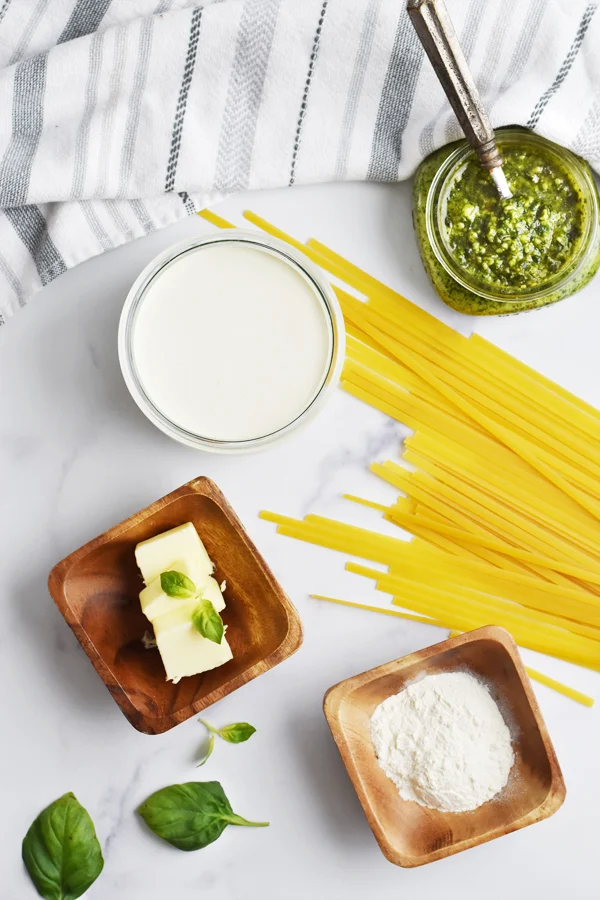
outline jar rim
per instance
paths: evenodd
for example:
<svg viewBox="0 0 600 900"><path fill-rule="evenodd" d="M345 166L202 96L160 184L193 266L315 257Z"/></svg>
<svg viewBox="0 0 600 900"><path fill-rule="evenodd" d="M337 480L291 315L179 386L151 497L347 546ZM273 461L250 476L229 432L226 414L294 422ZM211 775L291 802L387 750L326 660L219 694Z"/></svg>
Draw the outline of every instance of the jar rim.
<svg viewBox="0 0 600 900"><path fill-rule="evenodd" d="M444 238L441 218L444 198L459 170L475 152L465 140L442 162L430 185L426 201L425 220L428 240L437 260L451 277L465 289L486 299L500 303L530 303L562 289L577 277L586 264L589 249L595 245L599 227L599 211L597 195L592 177L584 163L571 151L543 137L525 129L516 127L498 130L499 144L504 143L510 145L525 144L543 147L546 152L554 154L576 180L578 188L583 192L585 201L584 230L578 240L577 252L571 258L567 271L560 270L550 279L532 289L518 290L513 287L504 291L499 285L491 289L489 285L468 276L455 260Z"/></svg>
<svg viewBox="0 0 600 900"><path fill-rule="evenodd" d="M153 258L140 274L129 291L121 313L118 334L118 353L121 370L129 392L138 406L150 421L171 438L193 448L222 453L240 453L258 450L282 439L308 421L322 406L340 379L345 353L345 333L343 315L336 296L330 284L306 256L285 242L270 235L243 229L232 228L177 243ZM289 422L271 433L241 440L225 440L207 437L191 432L170 419L155 403L145 389L136 367L133 349L135 321L151 282L167 266L180 256L204 246L227 242L257 246L282 258L300 272L314 288L326 315L331 340L325 371L321 382L305 408Z"/></svg>

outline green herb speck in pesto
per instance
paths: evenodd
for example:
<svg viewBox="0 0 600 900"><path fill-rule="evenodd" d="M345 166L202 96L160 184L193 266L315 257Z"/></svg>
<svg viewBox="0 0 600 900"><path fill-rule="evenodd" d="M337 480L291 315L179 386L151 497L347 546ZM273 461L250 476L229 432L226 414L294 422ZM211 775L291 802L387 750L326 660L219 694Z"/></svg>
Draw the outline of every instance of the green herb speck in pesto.
<svg viewBox="0 0 600 900"><path fill-rule="evenodd" d="M582 232L584 211L578 190L570 174L554 156L532 148L508 148L504 149L504 169L514 197L509 200L501 200L489 175L474 159L469 160L455 179L448 193L444 220L447 244L456 263L469 275L480 283L501 289L530 290L545 284L568 266Z"/></svg>

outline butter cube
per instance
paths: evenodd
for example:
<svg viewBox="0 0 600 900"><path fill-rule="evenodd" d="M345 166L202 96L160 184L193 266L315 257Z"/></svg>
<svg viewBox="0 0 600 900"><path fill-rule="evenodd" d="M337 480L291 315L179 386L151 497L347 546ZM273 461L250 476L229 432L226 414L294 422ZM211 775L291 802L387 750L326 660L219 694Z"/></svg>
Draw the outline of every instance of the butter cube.
<svg viewBox="0 0 600 900"><path fill-rule="evenodd" d="M203 598L211 601L216 611L219 612L226 607L225 600L221 588L216 580L209 575L204 581L200 589Z"/></svg>
<svg viewBox="0 0 600 900"><path fill-rule="evenodd" d="M191 577L195 584L212 574L214 567L196 530L192 523L187 523L137 544L135 551L136 561L147 586L154 581L162 572L170 570L174 561L184 559L194 566L196 577Z"/></svg>
<svg viewBox="0 0 600 900"><path fill-rule="evenodd" d="M219 612L225 607L225 602L216 580L200 571L196 560L181 559L174 562L169 566L169 570L181 572L193 581L199 593L212 602L215 609ZM139 594L142 610L151 623L156 617L173 610L179 606L189 603L189 599L173 598L163 592L161 585L160 577L157 577L145 588Z"/></svg>
<svg viewBox="0 0 600 900"><path fill-rule="evenodd" d="M137 562L147 586L140 592L140 601L143 612L153 625L157 644L167 675L167 680L177 682L183 677L191 676L220 666L232 658L232 652L225 637L217 644L203 637L192 624L192 615L199 602L198 598L188 599L169 597L162 589L160 575L166 571L178 571L190 578L201 596L211 601L217 613L226 606L219 584L211 575L214 567L193 525L187 523L137 545L135 553Z"/></svg>
<svg viewBox="0 0 600 900"><path fill-rule="evenodd" d="M224 634L220 645L205 638L193 627L191 617L196 605L196 601L188 601L171 611L158 616L153 623L157 644L167 675L167 680L177 683L180 679L214 669L232 659L232 652Z"/></svg>

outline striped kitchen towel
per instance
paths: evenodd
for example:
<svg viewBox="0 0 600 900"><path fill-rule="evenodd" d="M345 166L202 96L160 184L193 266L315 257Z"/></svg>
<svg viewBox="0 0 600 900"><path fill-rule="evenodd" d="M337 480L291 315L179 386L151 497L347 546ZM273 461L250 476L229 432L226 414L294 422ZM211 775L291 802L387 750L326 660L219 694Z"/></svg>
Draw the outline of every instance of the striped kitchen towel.
<svg viewBox="0 0 600 900"><path fill-rule="evenodd" d="M184 0L0 0L0 324L44 285L78 262L174 221L227 194L240 190L349 179L392 181L408 177L423 157L460 132L405 13L405 0L225 0L201 3ZM573 0L448 0L448 5L472 69L496 125L521 123L575 150L600 170L600 20L595 3Z"/></svg>

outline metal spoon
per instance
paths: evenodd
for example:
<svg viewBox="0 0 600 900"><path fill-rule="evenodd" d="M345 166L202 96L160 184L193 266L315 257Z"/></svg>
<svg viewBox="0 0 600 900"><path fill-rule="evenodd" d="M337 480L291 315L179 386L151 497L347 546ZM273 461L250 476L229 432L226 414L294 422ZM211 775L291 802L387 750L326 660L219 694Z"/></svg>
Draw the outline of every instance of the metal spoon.
<svg viewBox="0 0 600 900"><path fill-rule="evenodd" d="M408 0L407 9L418 36L454 111L468 141L475 151L482 167L488 170L502 199L510 199L512 195L502 167L504 161L496 144L494 131L468 66L446 7L443 0Z"/></svg>

